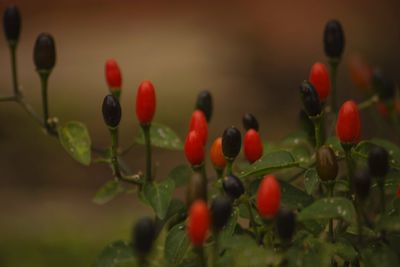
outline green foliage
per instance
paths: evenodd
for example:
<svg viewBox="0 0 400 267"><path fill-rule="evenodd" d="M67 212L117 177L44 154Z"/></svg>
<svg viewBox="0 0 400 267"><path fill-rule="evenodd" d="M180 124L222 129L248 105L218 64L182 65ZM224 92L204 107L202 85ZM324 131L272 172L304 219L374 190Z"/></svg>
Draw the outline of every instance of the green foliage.
<svg viewBox="0 0 400 267"><path fill-rule="evenodd" d="M150 129L150 134L152 146L172 150L183 150L183 143L176 133L169 127L165 125L158 123L152 122ZM139 135L136 139L136 143L143 145L145 144L145 140L144 135L142 130Z"/></svg>
<svg viewBox="0 0 400 267"><path fill-rule="evenodd" d="M91 141L88 130L85 125L79 122L74 121L70 121L59 127L58 130L59 141L67 152L71 157L79 162L84 165L90 165L91 159Z"/></svg>
<svg viewBox="0 0 400 267"><path fill-rule="evenodd" d="M111 181L106 182L96 193L93 199L93 202L97 204L104 204L108 202L114 198L118 195L124 192L125 192L125 190L119 181L113 180L109 180Z"/></svg>
<svg viewBox="0 0 400 267"><path fill-rule="evenodd" d="M150 183L146 183L143 188L143 195L146 200L154 210L156 214L159 219L164 219L167 214L168 208L172 198L172 193L174 192L175 186L173 179L166 179L159 183L155 182Z"/></svg>

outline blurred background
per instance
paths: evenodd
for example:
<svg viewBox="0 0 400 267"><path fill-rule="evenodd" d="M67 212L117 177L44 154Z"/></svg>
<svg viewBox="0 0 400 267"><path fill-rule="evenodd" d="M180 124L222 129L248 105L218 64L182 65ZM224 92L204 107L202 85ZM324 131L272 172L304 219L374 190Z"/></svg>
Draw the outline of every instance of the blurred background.
<svg viewBox="0 0 400 267"><path fill-rule="evenodd" d="M0 0L1 13L9 3L18 5L22 16L22 31L18 48L19 81L27 100L40 112L41 108L39 80L32 59L33 43L40 32L49 32L55 37L57 49L57 63L49 83L50 113L62 121L79 120L88 125L93 143L100 147L110 144L109 134L101 116L101 101L108 92L104 76L104 64L107 58L115 58L121 67L123 75L121 142L128 146L139 131L134 110L136 88L143 79L153 80L157 93L157 110L155 121L170 125L183 139L198 91L209 88L214 98L215 110L210 126L209 142L230 125L241 126L241 117L246 112L254 113L260 122L262 138L277 141L298 127L298 112L301 105L298 94L298 85L307 78L310 66L317 61L327 62L323 52L322 35L325 23L332 18L340 20L345 31L346 45L342 63L339 68L338 88L341 101L350 97L360 101L365 97L350 81L347 65L348 59L355 53L361 54L372 64L382 68L398 82L400 71L400 4L399 0L371 1L362 0L342 1L152 1L117 0L72 0L68 1L32 0L11 1ZM123 196L103 206L95 205L91 200L97 189L112 176L108 166L94 164L85 168L70 158L54 138L48 137L22 109L14 103L0 103L0 266L89 266L104 246L115 239L128 239L131 226L137 216L150 211L131 196ZM9 49L4 39L0 44L0 95L12 94ZM164 177L172 167L185 161L183 153L156 149L153 156L158 165L158 177ZM136 145L125 158L130 167L134 170L144 169L144 148ZM368 121L363 121L368 129L364 136L380 135Z"/></svg>

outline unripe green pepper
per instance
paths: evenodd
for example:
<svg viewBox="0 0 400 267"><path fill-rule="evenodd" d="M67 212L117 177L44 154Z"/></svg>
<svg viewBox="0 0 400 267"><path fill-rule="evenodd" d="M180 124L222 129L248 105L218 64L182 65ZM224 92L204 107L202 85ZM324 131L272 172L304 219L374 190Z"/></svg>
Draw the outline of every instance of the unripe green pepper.
<svg viewBox="0 0 400 267"><path fill-rule="evenodd" d="M51 71L55 65L56 61L56 51L54 38L49 34L47 33L41 33L37 38L35 43L34 50L34 55L33 55L36 68L39 71Z"/></svg>
<svg viewBox="0 0 400 267"><path fill-rule="evenodd" d="M213 200L211 207L211 211L212 225L214 229L214 230L219 231L226 225L232 212L232 203L230 199L228 197L224 196L219 196Z"/></svg>
<svg viewBox="0 0 400 267"><path fill-rule="evenodd" d="M316 168L319 178L323 181L330 181L334 180L337 176L338 172L338 166L337 159L334 152L329 146L325 145L319 148L316 153Z"/></svg>
<svg viewBox="0 0 400 267"><path fill-rule="evenodd" d="M237 199L238 198L243 194L244 194L245 190L244 186L241 180L237 177L233 175L229 175L223 178L223 186L224 190L228 196L229 196L233 199Z"/></svg>
<svg viewBox="0 0 400 267"><path fill-rule="evenodd" d="M134 251L142 256L145 254L149 253L153 245L156 236L155 225L152 219L148 217L144 217L140 219L139 219L135 225L134 226L132 232L132 244Z"/></svg>

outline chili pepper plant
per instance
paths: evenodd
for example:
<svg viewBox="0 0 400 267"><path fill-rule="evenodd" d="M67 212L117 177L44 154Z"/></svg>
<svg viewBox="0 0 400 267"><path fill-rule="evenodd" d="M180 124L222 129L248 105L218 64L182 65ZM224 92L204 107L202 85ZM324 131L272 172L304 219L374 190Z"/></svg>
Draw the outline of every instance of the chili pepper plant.
<svg viewBox="0 0 400 267"><path fill-rule="evenodd" d="M336 77L338 71L343 71L342 57L345 46L344 28L338 20L327 21L323 33L323 48L327 57L327 64L317 62L310 67L310 74L291 92L303 105L299 119L301 125L297 131L289 134L279 142L274 142L263 136L260 130L272 126L260 125L255 115L244 111L243 125L226 125L224 131L217 136L209 136L208 126L214 114L212 92L202 90L193 101L194 106L186 137L180 137L168 126L153 121L157 108L157 88L163 86L147 81L138 82L136 100L136 118L141 131L133 143L145 146L146 165L132 173L124 161L124 155L133 150L134 146L119 143L119 125L121 119L134 120L133 112L122 110L119 101L123 97L121 69L113 58L105 61L105 77L109 92L105 94L103 103L99 103L99 116L103 116L105 128L110 133L110 146L101 148L92 144L88 128L79 121L64 122L55 116L51 109L48 82L56 65L56 39L49 33L40 33L33 48L33 58L41 85L42 111L37 113L25 98L18 81L17 50L22 22L19 8L10 5L4 12L3 26L11 57L12 94L0 98L1 102L14 102L27 112L49 137L54 137L71 157L82 165L105 164L110 166L109 181L97 191L93 201L98 204L105 204L120 194L135 191L137 200L152 208L153 214L133 222L132 235L123 240L108 244L93 263L93 267L142 266L239 266L400 266L400 148L395 141L382 138L363 139L362 128L375 127L372 121L363 126L359 115L368 110L382 115L381 122L388 124L393 132L400 136L399 110L396 104L399 100L399 92L395 82L379 71L374 71L363 60L351 65L350 71L355 85L365 89L365 101L359 103L347 98L341 104L337 98L337 91L343 90ZM185 154L187 161L171 167L167 177L157 177L152 152L153 147L178 151ZM175 195L175 189L186 188L186 196ZM206 162L211 162L215 171L207 173Z"/></svg>

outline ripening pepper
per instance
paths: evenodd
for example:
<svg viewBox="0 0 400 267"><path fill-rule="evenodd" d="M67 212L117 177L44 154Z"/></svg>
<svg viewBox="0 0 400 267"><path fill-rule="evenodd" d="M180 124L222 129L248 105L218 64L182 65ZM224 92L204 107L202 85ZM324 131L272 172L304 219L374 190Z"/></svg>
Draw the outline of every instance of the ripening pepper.
<svg viewBox="0 0 400 267"><path fill-rule="evenodd" d="M321 103L318 94L315 89L313 85L309 82L304 80L300 87L300 93L304 109L308 115L309 116L314 117L320 115L322 111Z"/></svg>
<svg viewBox="0 0 400 267"><path fill-rule="evenodd" d="M240 131L236 128L232 126L226 129L225 130L222 137L222 147L223 153L226 159L230 160L234 160L239 153L241 148L241 135Z"/></svg>
<svg viewBox="0 0 400 267"><path fill-rule="evenodd" d="M325 102L330 93L331 89L331 84L330 82L328 70L326 66L322 63L317 62L312 65L309 76L309 80L312 85L313 85L319 96L319 98L321 102Z"/></svg>
<svg viewBox="0 0 400 267"><path fill-rule="evenodd" d="M336 125L336 132L337 136L341 143L346 144L355 144L360 140L361 136L361 124L360 117L357 105L354 101L350 100L343 103L339 111L337 120Z"/></svg>
<svg viewBox="0 0 400 267"><path fill-rule="evenodd" d="M286 208L282 208L278 211L276 219L276 226L278 234L281 240L288 241L292 239L295 229L295 214L290 210Z"/></svg>
<svg viewBox="0 0 400 267"><path fill-rule="evenodd" d="M196 103L196 109L201 110L204 114L206 118L206 119L208 123L211 119L213 111L213 105L212 96L210 92L206 90L202 90L198 95Z"/></svg>
<svg viewBox="0 0 400 267"><path fill-rule="evenodd" d="M382 148L384 147L377 146L371 149L368 155L368 165L370 172L373 176L378 177L382 179L386 176L389 170L389 154L386 149Z"/></svg>
<svg viewBox="0 0 400 267"><path fill-rule="evenodd" d="M226 161L222 150L222 137L217 137L219 138L216 138L211 147L210 154L211 161L214 167L215 168L220 170L224 169L226 165Z"/></svg>
<svg viewBox="0 0 400 267"><path fill-rule="evenodd" d="M199 110L195 110L192 114L189 125L189 131L197 131L203 141L204 146L207 142L208 136L208 126L206 118L203 112Z"/></svg>
<svg viewBox="0 0 400 267"><path fill-rule="evenodd" d="M147 125L151 123L153 119L155 113L156 107L156 97L155 90L153 85L150 81L144 80L139 86L137 91L136 100L136 114L137 118L142 125Z"/></svg>
<svg viewBox="0 0 400 267"><path fill-rule="evenodd" d="M228 175L223 178L223 188L226 194L233 199L237 199L238 198L243 194L244 194L245 190L244 186L241 180L237 177L233 175Z"/></svg>
<svg viewBox="0 0 400 267"><path fill-rule="evenodd" d="M111 93L118 92L121 90L122 82L122 77L120 69L118 63L113 59L108 59L105 64L105 75L108 86Z"/></svg>
<svg viewBox="0 0 400 267"><path fill-rule="evenodd" d="M324 47L325 54L330 58L340 58L342 55L344 49L345 43L345 38L343 30L341 25L339 21L335 20L329 20L325 26L323 39Z"/></svg>
<svg viewBox="0 0 400 267"><path fill-rule="evenodd" d="M244 145L244 150L246 159L251 163L253 163L262 157L263 153L263 144L259 134L256 130L252 129L249 129L245 134L243 143Z"/></svg>
<svg viewBox="0 0 400 267"><path fill-rule="evenodd" d="M197 166L202 164L204 160L205 151L204 150L203 140L197 131L190 131L187 136L185 140L184 149L186 157L189 162L192 166Z"/></svg>
<svg viewBox="0 0 400 267"><path fill-rule="evenodd" d="M156 235L155 225L153 220L151 218L147 217L142 217L144 218L139 219L135 225L134 226L132 233L132 244L135 252L139 254L145 254L149 253L153 245Z"/></svg>
<svg viewBox="0 0 400 267"><path fill-rule="evenodd" d="M54 38L49 34L47 33L41 33L37 38L35 43L33 56L35 65L37 70L40 71L51 71L55 65L56 61L56 51Z"/></svg>
<svg viewBox="0 0 400 267"><path fill-rule="evenodd" d="M279 209L280 205L281 193L280 185L274 175L266 175L262 180L259 186L256 199L257 209L260 215L265 218L270 218L274 217L277 213Z"/></svg>
<svg viewBox="0 0 400 267"><path fill-rule="evenodd" d="M210 223L210 217L206 202L202 200L196 200L191 206L188 213L187 228L189 238L194 246L202 246L206 238L209 229Z"/></svg>
<svg viewBox="0 0 400 267"><path fill-rule="evenodd" d="M365 91L369 90L372 80L372 69L366 61L366 60L359 55L353 55L349 61L348 68L349 66L350 77L353 83L359 88Z"/></svg>
<svg viewBox="0 0 400 267"><path fill-rule="evenodd" d="M207 201L207 182L206 177L202 174L198 172L194 172L190 178L189 182L187 186L186 197L186 201L187 207L190 207L193 202L199 199L206 201Z"/></svg>
<svg viewBox="0 0 400 267"><path fill-rule="evenodd" d="M250 113L247 113L243 116L242 120L243 126L247 132L250 129L254 129L255 131L259 131L259 124L257 120L254 115Z"/></svg>
<svg viewBox="0 0 400 267"><path fill-rule="evenodd" d="M319 178L323 181L330 181L334 180L337 176L338 172L338 164L337 159L334 152L329 146L325 145L323 145L317 150L316 155L316 168Z"/></svg>
<svg viewBox="0 0 400 267"><path fill-rule="evenodd" d="M6 38L10 44L16 44L18 41L21 29L21 18L19 10L15 5L12 5L7 7L4 13L3 18L3 23L4 31Z"/></svg>
<svg viewBox="0 0 400 267"><path fill-rule="evenodd" d="M114 128L118 126L120 122L121 118L121 107L119 101L112 95L106 95L103 101L102 108L103 118L107 126L111 128Z"/></svg>
<svg viewBox="0 0 400 267"><path fill-rule="evenodd" d="M212 225L214 230L219 231L226 225L231 215L233 209L232 207L232 203L230 199L224 196L219 196L212 201L210 212L211 210L211 219Z"/></svg>

